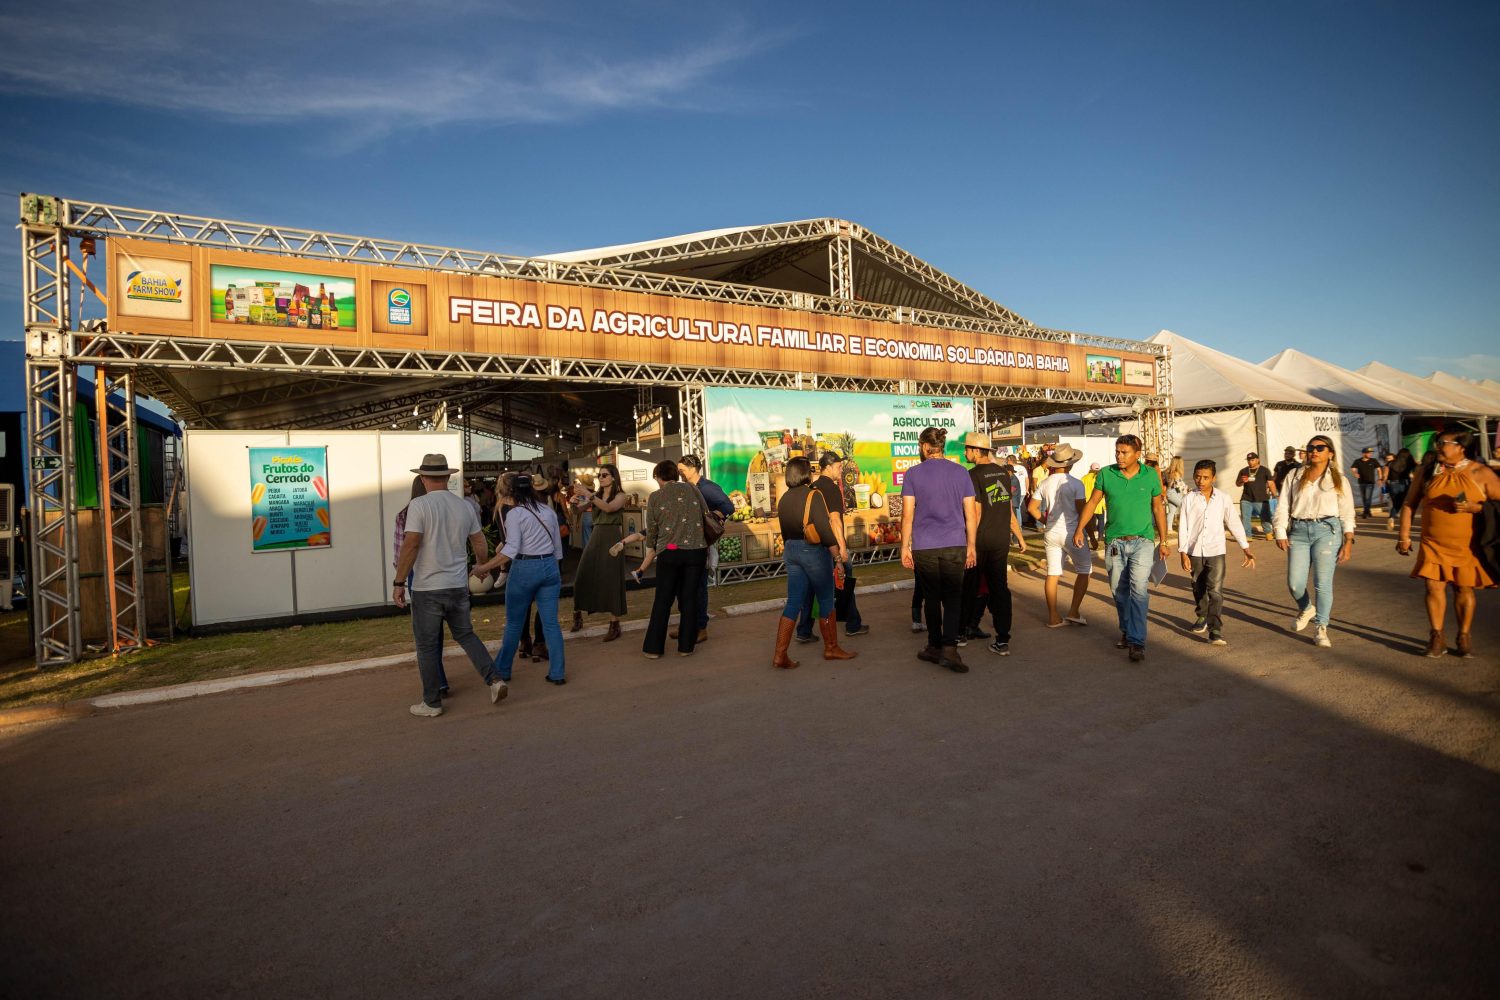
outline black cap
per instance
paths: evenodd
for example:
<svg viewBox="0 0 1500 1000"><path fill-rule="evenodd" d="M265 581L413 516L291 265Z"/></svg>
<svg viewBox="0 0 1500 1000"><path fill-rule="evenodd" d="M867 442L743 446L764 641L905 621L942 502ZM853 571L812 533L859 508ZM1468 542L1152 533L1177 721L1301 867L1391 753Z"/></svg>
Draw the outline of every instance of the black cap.
<svg viewBox="0 0 1500 1000"><path fill-rule="evenodd" d="M824 452L819 460L819 469L825 469L844 460L842 456L836 451L830 450Z"/></svg>
<svg viewBox="0 0 1500 1000"><path fill-rule="evenodd" d="M1258 453L1252 451L1246 455L1246 459L1254 459L1259 458Z"/></svg>
<svg viewBox="0 0 1500 1000"><path fill-rule="evenodd" d="M531 488L533 485L533 478L530 474L524 473L519 473L513 479L511 484L513 488Z"/></svg>
<svg viewBox="0 0 1500 1000"><path fill-rule="evenodd" d="M1362 453L1373 453L1375 448L1371 447L1366 447L1362 449Z"/></svg>

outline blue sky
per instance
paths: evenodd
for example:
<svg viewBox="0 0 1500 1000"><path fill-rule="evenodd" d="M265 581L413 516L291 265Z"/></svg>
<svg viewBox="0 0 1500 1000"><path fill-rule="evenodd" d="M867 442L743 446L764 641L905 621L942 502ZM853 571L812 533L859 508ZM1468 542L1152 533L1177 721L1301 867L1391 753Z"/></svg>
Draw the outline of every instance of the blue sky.
<svg viewBox="0 0 1500 1000"><path fill-rule="evenodd" d="M1410 371L1500 376L1500 193L1500 5L1396 2L860 4L547 3L349 0L109 4L64 0L6 5L0 15L1 194L35 191L129 205L517 253L545 253L722 227L823 216L850 217L1044 326L1141 339L1165 328L1257 362L1289 345L1353 368L1376 358ZM15 237L0 246L0 338L19 338L19 261Z"/></svg>

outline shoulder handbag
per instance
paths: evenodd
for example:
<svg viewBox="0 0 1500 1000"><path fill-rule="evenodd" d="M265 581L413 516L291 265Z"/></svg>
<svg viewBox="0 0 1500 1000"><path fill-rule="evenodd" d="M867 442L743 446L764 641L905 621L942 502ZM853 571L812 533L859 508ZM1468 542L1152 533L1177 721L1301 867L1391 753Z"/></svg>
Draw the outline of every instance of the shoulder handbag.
<svg viewBox="0 0 1500 1000"><path fill-rule="evenodd" d="M821 495L818 490L808 486L809 491L802 518L803 526L804 540L812 544L818 545L825 544L812 518L811 508L813 500L817 498L821 499Z"/></svg>
<svg viewBox="0 0 1500 1000"><path fill-rule="evenodd" d="M724 533L725 523L718 515L709 510L700 490L695 486L688 484L695 494L701 509L702 525L706 546L713 546Z"/></svg>

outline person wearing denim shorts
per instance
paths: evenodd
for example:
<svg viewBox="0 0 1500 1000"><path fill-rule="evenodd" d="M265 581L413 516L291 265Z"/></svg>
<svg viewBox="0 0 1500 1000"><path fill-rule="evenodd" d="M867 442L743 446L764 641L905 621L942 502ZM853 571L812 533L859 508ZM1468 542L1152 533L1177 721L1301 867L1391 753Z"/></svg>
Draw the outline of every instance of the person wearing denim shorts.
<svg viewBox="0 0 1500 1000"><path fill-rule="evenodd" d="M1325 648L1331 645L1327 632L1333 603L1333 583L1336 566L1348 561L1353 551L1355 514L1352 483L1339 474L1334 446L1330 438L1318 434L1308 442L1304 467L1286 479L1287 487L1276 515L1274 528L1277 546L1288 554L1288 588L1299 610L1290 627L1300 633L1312 622L1315 626L1314 643ZM1308 593L1309 569L1313 576L1314 595Z"/></svg>
<svg viewBox="0 0 1500 1000"><path fill-rule="evenodd" d="M1107 502L1110 514L1105 536L1106 563L1117 611L1120 638L1116 648L1128 648L1131 662L1144 660L1150 575L1156 560L1167 558L1165 505L1159 473L1141 462L1142 441L1134 434L1118 437L1115 448L1117 463L1100 471L1072 542L1077 549L1083 547L1087 527L1101 504Z"/></svg>

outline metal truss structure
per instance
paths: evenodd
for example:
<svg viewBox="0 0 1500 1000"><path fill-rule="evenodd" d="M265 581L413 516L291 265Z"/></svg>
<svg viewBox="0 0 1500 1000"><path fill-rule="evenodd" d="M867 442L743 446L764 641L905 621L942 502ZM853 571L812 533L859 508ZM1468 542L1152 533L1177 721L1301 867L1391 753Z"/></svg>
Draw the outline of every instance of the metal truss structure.
<svg viewBox="0 0 1500 1000"><path fill-rule="evenodd" d="M157 396L192 426L215 427L274 404L308 400L312 427L382 427L403 409L446 403L448 415L462 411L466 445L472 432L500 436L508 458L517 428L543 434L545 426L513 408L505 383L570 383L580 386L658 386L677 389L683 447L701 453L704 446L704 389L713 386L973 396L989 421L1065 409L1128 405L1156 413L1157 436L1170 440L1170 362L1166 346L1041 328L871 232L845 220L825 219L710 234L579 261L516 256L23 194L21 212L30 453L37 464L30 477L37 663L44 666L73 662L80 654L76 465L71 449L78 368L101 367L100 412L113 429L101 461L109 470L111 589L111 643L117 650L144 643L142 528L132 395L117 414L108 401L110 387ZM69 260L73 241L114 236L167 244L254 251L292 258L543 281L599 289L652 293L727 304L794 309L822 314L1153 355L1160 360L1155 396L945 381L835 376L787 370L723 369L684 364L261 343L216 337L157 336L76 323L70 301L83 274ZM828 295L752 283L826 251ZM321 408L311 404L320 390L368 381L386 386L393 377L428 381L403 393L383 392ZM715 279L660 270L741 250ZM720 579L753 579L779 572L780 562L766 568L724 567ZM216 392L203 394L204 373L222 372ZM940 310L892 302L941 303ZM867 266L883 275L876 282L861 270ZM482 412L498 399L501 415Z"/></svg>
<svg viewBox="0 0 1500 1000"><path fill-rule="evenodd" d="M143 603L144 573L143 535L135 411L135 379L129 371L114 374L102 367L96 369L96 409L99 439L101 532L104 539L105 592L110 615L109 649L113 653L146 646L146 610Z"/></svg>

